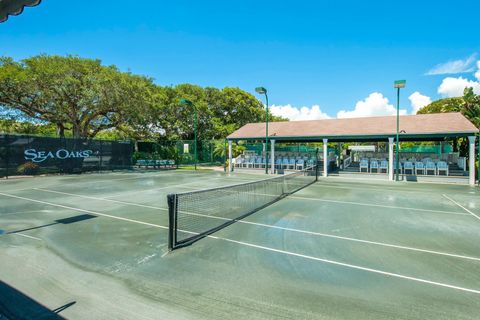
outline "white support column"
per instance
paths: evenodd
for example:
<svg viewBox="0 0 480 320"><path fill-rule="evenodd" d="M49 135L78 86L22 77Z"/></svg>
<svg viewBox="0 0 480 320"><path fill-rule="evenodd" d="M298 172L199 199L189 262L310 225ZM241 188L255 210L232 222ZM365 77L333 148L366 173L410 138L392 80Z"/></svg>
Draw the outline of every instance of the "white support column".
<svg viewBox="0 0 480 320"><path fill-rule="evenodd" d="M271 141L270 139L271 147L271 157L270 162L271 164L270 173L273 174L275 173L275 141L273 138Z"/></svg>
<svg viewBox="0 0 480 320"><path fill-rule="evenodd" d="M340 142L337 143L338 148L338 152L337 167L343 169L342 166L342 150L343 152L342 147L342 143Z"/></svg>
<svg viewBox="0 0 480 320"><path fill-rule="evenodd" d="M324 177L327 177L328 173L328 139L323 139L323 157L324 173Z"/></svg>
<svg viewBox="0 0 480 320"><path fill-rule="evenodd" d="M232 142L230 139L228 142L228 151L229 157L228 172L232 172L233 171L232 168L233 170L232 161Z"/></svg>
<svg viewBox="0 0 480 320"><path fill-rule="evenodd" d="M469 143L469 182L470 186L475 186L475 143L476 137L474 136L470 136L468 137Z"/></svg>
<svg viewBox="0 0 480 320"><path fill-rule="evenodd" d="M393 163L394 155L393 151L394 141L394 137L390 137L388 138L389 142L389 163L388 172L389 180L392 181L394 180L394 168Z"/></svg>

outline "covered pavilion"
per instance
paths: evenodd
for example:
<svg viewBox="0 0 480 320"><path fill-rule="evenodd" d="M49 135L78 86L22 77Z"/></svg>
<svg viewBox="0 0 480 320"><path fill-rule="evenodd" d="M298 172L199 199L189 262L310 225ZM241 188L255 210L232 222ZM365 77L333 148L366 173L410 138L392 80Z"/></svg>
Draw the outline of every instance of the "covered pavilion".
<svg viewBox="0 0 480 320"><path fill-rule="evenodd" d="M280 122L270 122L268 126L270 148L271 146L270 157L272 172L275 164L275 143L298 142L323 142L323 175L328 176L328 155L327 142L388 142L389 155L388 159L389 165L389 180L393 180L394 147L397 128L397 116L381 116L379 117L371 117L317 120ZM464 116L460 113L440 113L436 114L425 114L400 116L399 135L399 142L414 141L418 142L427 141L444 141L449 138L467 138L469 143L469 185L475 185L475 143L479 130ZM240 141L265 140L266 123L249 123L238 129L227 137L229 150L229 165L228 170L232 172L232 141Z"/></svg>

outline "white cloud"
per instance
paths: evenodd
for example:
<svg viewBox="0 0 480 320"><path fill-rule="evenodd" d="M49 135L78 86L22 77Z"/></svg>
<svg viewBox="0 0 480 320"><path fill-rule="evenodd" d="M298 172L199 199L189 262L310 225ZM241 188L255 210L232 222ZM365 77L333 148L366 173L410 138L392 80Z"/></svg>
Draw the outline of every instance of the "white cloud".
<svg viewBox="0 0 480 320"><path fill-rule="evenodd" d="M421 93L417 91L410 95L408 99L410 100L412 108L412 114L417 114L418 110L431 103L432 101L430 97L421 94Z"/></svg>
<svg viewBox="0 0 480 320"><path fill-rule="evenodd" d="M368 97L363 100L357 102L353 111L348 111L342 110L337 113L337 118L345 118L362 117L373 116L392 115L396 115L396 107L389 103L389 100L380 93L376 92L372 92ZM399 113L403 115L407 114L406 109L401 109Z"/></svg>
<svg viewBox="0 0 480 320"><path fill-rule="evenodd" d="M467 87L473 87L473 89L476 94L480 94L480 82L476 81L469 80L462 77L455 78L451 77L446 77L442 82L438 89L438 93L444 97L456 97L463 96L464 89ZM477 72L476 75L477 76L479 72Z"/></svg>
<svg viewBox="0 0 480 320"><path fill-rule="evenodd" d="M476 73L475 72L475 76L479 82L480 80L480 60L478 61L477 62L477 69L478 69Z"/></svg>
<svg viewBox="0 0 480 320"><path fill-rule="evenodd" d="M321 111L320 106L315 105L310 108L306 107L297 108L287 104L288 105L278 106L274 105L270 107L272 114L276 116L281 116L288 119L293 121L304 120L311 120L326 119L331 118L327 114Z"/></svg>
<svg viewBox="0 0 480 320"><path fill-rule="evenodd" d="M435 66L426 73L426 75L431 75L452 74L465 73L474 71L475 69L474 65L477 54L475 53L463 60L455 60L449 61L445 63L439 64Z"/></svg>

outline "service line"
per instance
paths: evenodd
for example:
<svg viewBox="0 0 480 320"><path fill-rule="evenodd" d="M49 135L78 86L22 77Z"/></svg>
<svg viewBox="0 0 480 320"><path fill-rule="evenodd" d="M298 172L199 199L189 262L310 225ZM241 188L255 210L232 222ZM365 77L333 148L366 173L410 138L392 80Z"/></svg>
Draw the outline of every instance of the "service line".
<svg viewBox="0 0 480 320"><path fill-rule="evenodd" d="M310 235L335 239L355 242L392 248L426 253L463 259L469 260L480 261L480 258L476 257L455 254L419 248L386 243L355 238L347 237L324 233L310 231L294 228L284 227L255 222L244 220L238 220L195 213L187 212L181 212L185 214L198 216L211 219L217 219L226 221L230 221L234 220L242 224L256 225L257 226L285 231L293 232ZM80 197L95 200L111 202L157 210L168 212L167 208L160 207L115 200L81 195L57 191L39 188L34 188L36 190L53 193Z"/></svg>

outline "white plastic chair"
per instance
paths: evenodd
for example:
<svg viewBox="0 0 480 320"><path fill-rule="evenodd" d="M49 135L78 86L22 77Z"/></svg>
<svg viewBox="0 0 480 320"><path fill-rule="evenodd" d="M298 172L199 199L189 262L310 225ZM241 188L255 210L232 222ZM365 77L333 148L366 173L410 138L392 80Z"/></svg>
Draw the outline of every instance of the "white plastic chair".
<svg viewBox="0 0 480 320"><path fill-rule="evenodd" d="M363 169L366 169L367 174L369 170L368 161L367 159L363 159L360 161L359 172L362 172Z"/></svg>
<svg viewBox="0 0 480 320"><path fill-rule="evenodd" d="M425 166L423 162L419 161L418 160L415 164L415 175L418 175L419 172L421 172L421 174L425 175Z"/></svg>
<svg viewBox="0 0 480 320"><path fill-rule="evenodd" d="M296 162L295 158L290 158L289 161L289 169L295 169L295 166Z"/></svg>
<svg viewBox="0 0 480 320"><path fill-rule="evenodd" d="M415 171L413 163L410 161L405 161L403 168L403 173L406 174L407 174L407 170L411 171L410 172L410 175L414 175L414 171Z"/></svg>
<svg viewBox="0 0 480 320"><path fill-rule="evenodd" d="M282 165L282 158L278 157L277 157L275 161L275 168L280 169L281 169Z"/></svg>
<svg viewBox="0 0 480 320"><path fill-rule="evenodd" d="M246 162L246 167L249 168L254 168L255 158L248 158Z"/></svg>
<svg viewBox="0 0 480 320"><path fill-rule="evenodd" d="M425 174L427 175L430 173L428 172L433 172L433 175L436 175L437 173L436 167L434 162L432 161L427 161L425 164Z"/></svg>
<svg viewBox="0 0 480 320"><path fill-rule="evenodd" d="M243 163L243 159L241 157L237 157L236 161L235 162L235 167L239 167L238 168L242 167Z"/></svg>
<svg viewBox="0 0 480 320"><path fill-rule="evenodd" d="M380 162L380 166L378 171L381 173L388 173L388 161L384 160L383 160Z"/></svg>
<svg viewBox="0 0 480 320"><path fill-rule="evenodd" d="M297 160L296 166L296 170L303 170L305 166L304 167L304 163L305 163L303 159L298 159L300 160Z"/></svg>
<svg viewBox="0 0 480 320"><path fill-rule="evenodd" d="M440 175L440 172L444 172L447 177L449 174L449 169L448 164L444 161L439 161L437 164L437 175Z"/></svg>
<svg viewBox="0 0 480 320"><path fill-rule="evenodd" d="M403 164L400 162L398 166L398 171L399 171L398 173L400 174L402 174L403 170ZM397 165L396 160L394 160L393 165L393 169L394 173L397 173L397 172L396 168L397 170Z"/></svg>

